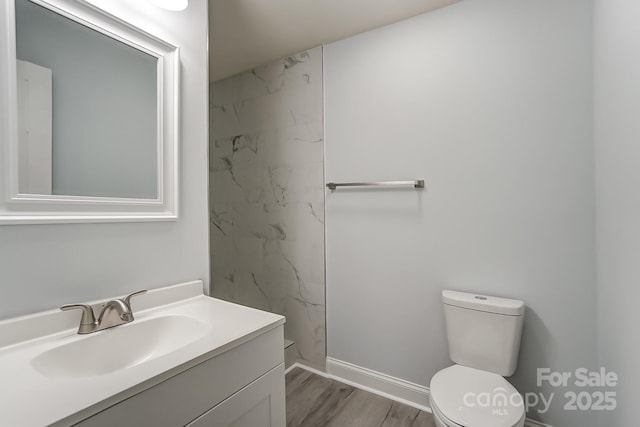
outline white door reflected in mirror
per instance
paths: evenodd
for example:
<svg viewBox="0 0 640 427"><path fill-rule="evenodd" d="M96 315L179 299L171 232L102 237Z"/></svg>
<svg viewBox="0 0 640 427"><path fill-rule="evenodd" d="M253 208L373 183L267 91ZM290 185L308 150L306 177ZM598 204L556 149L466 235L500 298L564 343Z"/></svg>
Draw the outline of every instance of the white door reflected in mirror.
<svg viewBox="0 0 640 427"><path fill-rule="evenodd" d="M17 60L18 132L19 192L29 194L52 194L52 70L26 61Z"/></svg>

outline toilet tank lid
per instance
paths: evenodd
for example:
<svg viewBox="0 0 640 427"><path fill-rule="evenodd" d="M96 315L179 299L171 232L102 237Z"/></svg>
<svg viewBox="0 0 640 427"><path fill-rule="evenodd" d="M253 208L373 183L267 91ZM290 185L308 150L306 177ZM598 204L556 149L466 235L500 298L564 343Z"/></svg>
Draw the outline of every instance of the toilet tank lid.
<svg viewBox="0 0 640 427"><path fill-rule="evenodd" d="M524 314L525 306L524 302L519 300L476 294L447 290L443 290L442 295L443 303L448 305L481 311L491 313L515 316L519 316Z"/></svg>

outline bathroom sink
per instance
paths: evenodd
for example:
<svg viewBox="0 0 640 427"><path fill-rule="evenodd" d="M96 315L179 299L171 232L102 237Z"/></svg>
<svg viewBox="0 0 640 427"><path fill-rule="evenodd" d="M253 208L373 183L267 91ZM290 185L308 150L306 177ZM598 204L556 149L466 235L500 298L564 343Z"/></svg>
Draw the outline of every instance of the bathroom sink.
<svg viewBox="0 0 640 427"><path fill-rule="evenodd" d="M32 361L33 367L44 376L56 379L90 377L103 375L126 369L173 352L201 338L209 328L205 323L184 315L166 315L158 317L135 321L131 323L87 335L75 335L67 342L39 354Z"/></svg>
<svg viewBox="0 0 640 427"><path fill-rule="evenodd" d="M110 328L86 334L77 334L82 313L54 309L0 321L0 426L49 426L56 427L73 425L126 402L140 394L209 361L222 360L236 368L242 368L243 361L217 358L250 342L277 334L280 339L285 319L281 316L241 306L204 295L203 281L194 281L150 290L134 300L131 308L136 320ZM85 303L93 307L101 307L116 297ZM212 395L225 389L213 383L211 390L215 390L206 400L207 406ZM275 351L282 352L283 345L269 340ZM165 425L186 425L180 422L169 422ZM236 380L245 383L241 374ZM26 404L34 410L24 410ZM161 425L157 422L148 425Z"/></svg>

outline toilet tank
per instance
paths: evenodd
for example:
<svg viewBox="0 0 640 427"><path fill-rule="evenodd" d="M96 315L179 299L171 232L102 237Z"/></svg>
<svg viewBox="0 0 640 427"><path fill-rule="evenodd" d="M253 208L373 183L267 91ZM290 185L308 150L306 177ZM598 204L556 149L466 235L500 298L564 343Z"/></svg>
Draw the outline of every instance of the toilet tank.
<svg viewBox="0 0 640 427"><path fill-rule="evenodd" d="M450 359L457 364L469 367L496 373L503 376L510 376L516 371L525 307L524 301L474 294L445 290L442 294Z"/></svg>

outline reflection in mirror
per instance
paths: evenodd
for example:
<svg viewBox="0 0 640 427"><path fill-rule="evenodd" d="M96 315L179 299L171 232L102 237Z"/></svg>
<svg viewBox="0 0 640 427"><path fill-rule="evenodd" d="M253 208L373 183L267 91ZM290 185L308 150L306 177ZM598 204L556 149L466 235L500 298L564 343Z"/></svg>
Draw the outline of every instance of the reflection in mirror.
<svg viewBox="0 0 640 427"><path fill-rule="evenodd" d="M158 99L157 58L27 0L16 0L16 44L18 96L18 191L23 194L40 194L148 199L158 199L159 193Z"/></svg>

